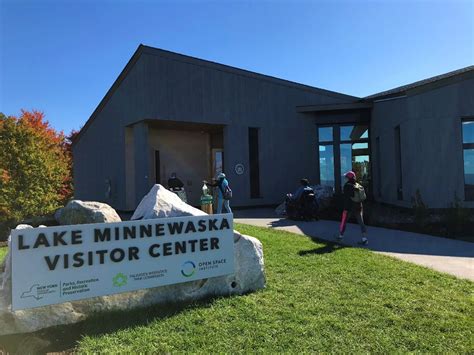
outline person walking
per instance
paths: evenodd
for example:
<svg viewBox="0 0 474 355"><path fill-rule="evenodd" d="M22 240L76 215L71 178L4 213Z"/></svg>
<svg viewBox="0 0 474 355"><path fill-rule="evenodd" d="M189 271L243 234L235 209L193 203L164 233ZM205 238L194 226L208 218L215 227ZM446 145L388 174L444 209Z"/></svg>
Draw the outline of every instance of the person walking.
<svg viewBox="0 0 474 355"><path fill-rule="evenodd" d="M346 182L343 189L344 206L341 219L339 230L338 240L342 240L345 232L348 218L350 214L354 214L361 229L362 238L359 244L368 245L367 230L363 217L363 202L366 198L364 188L356 180L356 174L352 171L350 171L345 174Z"/></svg>
<svg viewBox="0 0 474 355"><path fill-rule="evenodd" d="M216 182L212 183L204 182L209 186L218 188L218 204L216 214L222 214L222 208L225 207L227 213L232 213L230 206L230 200L232 197L232 191L229 186L229 183L227 179L225 174L221 172L217 175Z"/></svg>

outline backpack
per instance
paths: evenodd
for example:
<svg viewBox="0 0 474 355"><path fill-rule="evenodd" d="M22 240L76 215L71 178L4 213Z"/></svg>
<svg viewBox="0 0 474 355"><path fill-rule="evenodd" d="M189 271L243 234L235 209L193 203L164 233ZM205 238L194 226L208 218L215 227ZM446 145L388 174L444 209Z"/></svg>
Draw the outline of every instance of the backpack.
<svg viewBox="0 0 474 355"><path fill-rule="evenodd" d="M360 184L356 182L354 185L354 196L352 197L351 198L352 201L358 203L362 202L366 200L366 193L364 187Z"/></svg>
<svg viewBox="0 0 474 355"><path fill-rule="evenodd" d="M224 200L231 200L232 198L232 191L229 186L228 184L225 189L226 190L223 190L222 185L223 184L219 184L219 189L221 190L223 197Z"/></svg>

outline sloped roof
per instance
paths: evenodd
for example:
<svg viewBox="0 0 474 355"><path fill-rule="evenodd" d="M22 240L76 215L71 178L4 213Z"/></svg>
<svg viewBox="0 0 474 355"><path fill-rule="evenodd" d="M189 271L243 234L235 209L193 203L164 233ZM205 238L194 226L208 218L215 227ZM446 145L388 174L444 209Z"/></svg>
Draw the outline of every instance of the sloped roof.
<svg viewBox="0 0 474 355"><path fill-rule="evenodd" d="M460 75L469 72L474 71L474 65L463 68L422 80L409 84L401 86L386 91L380 92L366 97L363 99L368 100L381 99L381 98L401 95L405 94L408 90L423 86Z"/></svg>
<svg viewBox="0 0 474 355"><path fill-rule="evenodd" d="M140 44L122 71L114 82L92 114L76 136L72 143L74 145L79 141L82 135L92 123L97 115L98 115L137 61L143 53L163 56L172 59L194 64L205 66L216 70L220 70L261 80L265 80L276 84L288 86L304 90L308 90L320 93L322 95L349 100L356 100L360 98L303 84L298 83L246 70L214 62L177 53L161 49Z"/></svg>

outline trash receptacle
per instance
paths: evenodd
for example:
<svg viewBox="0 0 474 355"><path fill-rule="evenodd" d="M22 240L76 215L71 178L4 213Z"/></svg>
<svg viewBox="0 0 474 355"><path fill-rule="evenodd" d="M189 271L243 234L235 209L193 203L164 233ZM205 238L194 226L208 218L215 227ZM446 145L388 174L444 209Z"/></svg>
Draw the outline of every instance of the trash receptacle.
<svg viewBox="0 0 474 355"><path fill-rule="evenodd" d="M207 195L202 195L200 200L201 204L201 210L208 214L213 214L212 204L213 202L213 198L211 195L205 194Z"/></svg>

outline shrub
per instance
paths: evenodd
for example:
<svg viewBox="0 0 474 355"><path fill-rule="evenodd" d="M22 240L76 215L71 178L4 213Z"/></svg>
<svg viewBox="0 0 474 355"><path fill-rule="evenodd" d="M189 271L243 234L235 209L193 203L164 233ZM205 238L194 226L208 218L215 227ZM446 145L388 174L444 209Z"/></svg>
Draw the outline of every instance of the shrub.
<svg viewBox="0 0 474 355"><path fill-rule="evenodd" d="M44 118L43 113L36 111L29 112L22 110L20 117L6 116L0 112L0 223L11 225L29 217L51 213L72 195L71 162L71 156L68 149L68 143L62 132L55 131Z"/></svg>
<svg viewBox="0 0 474 355"><path fill-rule="evenodd" d="M455 194L454 202L450 204L448 208L445 213L444 219L448 232L451 236L464 234L470 221L470 213L469 209L464 207L461 200Z"/></svg>
<svg viewBox="0 0 474 355"><path fill-rule="evenodd" d="M429 216L429 210L428 208L423 201L421 194L419 189L417 189L414 197L412 197L412 207L414 218L414 222L417 226L422 227L423 227L427 224Z"/></svg>

